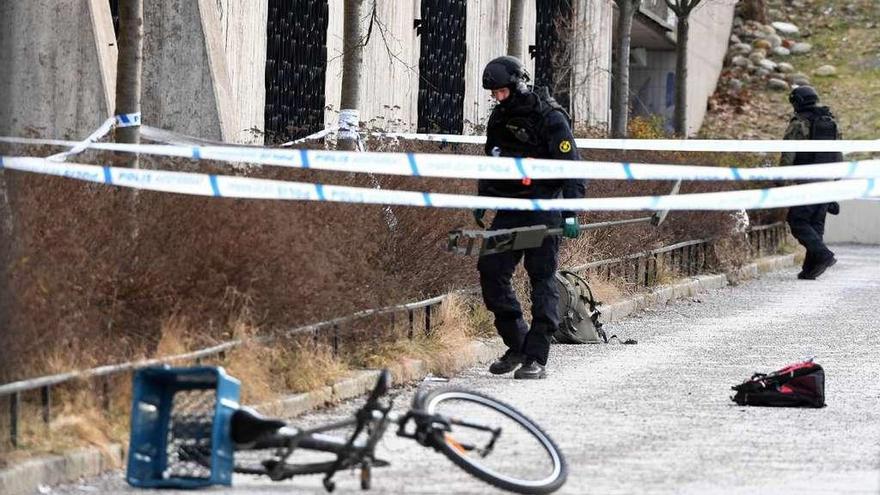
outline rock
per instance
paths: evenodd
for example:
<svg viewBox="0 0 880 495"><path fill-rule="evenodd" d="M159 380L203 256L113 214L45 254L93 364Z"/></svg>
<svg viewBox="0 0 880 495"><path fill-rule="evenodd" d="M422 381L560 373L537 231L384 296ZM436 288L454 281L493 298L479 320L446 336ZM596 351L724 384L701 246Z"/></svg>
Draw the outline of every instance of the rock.
<svg viewBox="0 0 880 495"><path fill-rule="evenodd" d="M800 73L794 74L788 74L788 80L790 84L798 86L802 86L811 85L808 76Z"/></svg>
<svg viewBox="0 0 880 495"><path fill-rule="evenodd" d="M792 47L796 44L796 42L790 39L784 39L782 43L782 47L790 49Z"/></svg>
<svg viewBox="0 0 880 495"><path fill-rule="evenodd" d="M772 35L768 35L765 39L771 44L771 48L776 48L781 46L782 44L783 38L776 34L770 34Z"/></svg>
<svg viewBox="0 0 880 495"><path fill-rule="evenodd" d="M728 81L728 85L731 90L735 92L736 92L740 91L743 87L743 83L740 79L733 78Z"/></svg>
<svg viewBox="0 0 880 495"><path fill-rule="evenodd" d="M768 88L772 90L779 91L788 91L790 88L789 84L785 81L780 79L772 78L768 82Z"/></svg>
<svg viewBox="0 0 880 495"><path fill-rule="evenodd" d="M739 43L732 46L730 50L731 53L734 54L746 55L751 53L752 49L751 45L744 43Z"/></svg>
<svg viewBox="0 0 880 495"><path fill-rule="evenodd" d="M777 21L779 22L774 22L770 25L776 30L774 31L790 36L799 34L799 29L796 25L786 22L781 22Z"/></svg>
<svg viewBox="0 0 880 495"><path fill-rule="evenodd" d="M786 74L793 73L795 69L794 69L793 65L790 64L785 62L780 62L782 63L778 63L777 68L779 71Z"/></svg>
<svg viewBox="0 0 880 495"><path fill-rule="evenodd" d="M766 69L771 72L776 70L777 68L777 63L771 60L767 59L763 59L757 64L761 67Z"/></svg>
<svg viewBox="0 0 880 495"><path fill-rule="evenodd" d="M759 77L766 77L772 72L766 68L762 67L759 66L755 71L755 75Z"/></svg>
<svg viewBox="0 0 880 495"><path fill-rule="evenodd" d="M751 62L750 61L750 60L743 56L739 55L737 55L731 60L731 64L734 66L739 67L744 67L742 68L748 67Z"/></svg>
<svg viewBox="0 0 880 495"><path fill-rule="evenodd" d="M776 34L776 30L773 26L769 25L760 24L758 28L759 31L765 35Z"/></svg>
<svg viewBox="0 0 880 495"><path fill-rule="evenodd" d="M765 39L756 39L752 44L753 47L757 49L769 50L773 47L772 46L771 42Z"/></svg>
<svg viewBox="0 0 880 495"><path fill-rule="evenodd" d="M809 53L812 49L812 45L808 43L804 42L798 42L793 45L790 49L792 54L804 54Z"/></svg>
<svg viewBox="0 0 880 495"><path fill-rule="evenodd" d="M772 54L778 57L786 57L790 55L792 55L791 54L790 50L784 47L780 46L772 49Z"/></svg>
<svg viewBox="0 0 880 495"><path fill-rule="evenodd" d="M742 42L740 38L735 34L732 34L730 38L730 42L733 46Z"/></svg>
<svg viewBox="0 0 880 495"><path fill-rule="evenodd" d="M766 53L761 49L757 49L748 56L749 60L755 64L759 64L762 59L763 61L766 57Z"/></svg>
<svg viewBox="0 0 880 495"><path fill-rule="evenodd" d="M836 75L837 71L835 67L831 65L824 65L814 70L814 74L821 77L828 77Z"/></svg>

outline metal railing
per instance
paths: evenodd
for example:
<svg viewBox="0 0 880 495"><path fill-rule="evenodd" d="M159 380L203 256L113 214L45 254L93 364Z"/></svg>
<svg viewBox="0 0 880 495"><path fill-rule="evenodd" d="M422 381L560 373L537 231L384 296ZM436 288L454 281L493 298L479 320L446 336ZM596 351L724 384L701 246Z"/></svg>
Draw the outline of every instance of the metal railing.
<svg viewBox="0 0 880 495"><path fill-rule="evenodd" d="M46 376L0 385L0 397L8 396L9 426L9 441L13 447L18 447L19 426L23 393L38 392L42 420L46 425L51 421L52 407L52 387L79 381L90 383L99 382L96 387L104 410L110 410L110 380L112 376L153 365L192 360L199 365L203 359L214 357L224 360L226 352L244 344L244 340L238 339L207 348L179 355L104 366L82 371L76 371ZM684 242L643 253L593 262L572 268L573 271L587 272L608 280L619 277L631 283L647 287L662 281L664 275L691 276L705 271L711 264L714 239ZM285 336L310 335L317 341L322 332L328 331L334 355L339 353L341 327L346 323L374 316L403 313L407 314L408 338L414 337L418 325L426 333L431 332L436 324L433 313L448 296L443 295L421 301L361 311L350 315L296 328L268 336L257 337L248 341L262 343ZM775 252L786 236L785 223L779 223L751 228L748 234L752 257ZM456 293L476 293L478 289L463 289ZM415 324L421 318L423 325Z"/></svg>
<svg viewBox="0 0 880 495"><path fill-rule="evenodd" d="M683 242L653 250L612 259L601 260L570 268L576 272L585 272L600 279L609 280L617 278L641 287L648 287L656 284L667 276L692 276L703 272L713 263L714 249L717 239L703 239ZM775 252L786 239L787 231L785 222L779 222L768 225L748 228L747 233L751 258Z"/></svg>

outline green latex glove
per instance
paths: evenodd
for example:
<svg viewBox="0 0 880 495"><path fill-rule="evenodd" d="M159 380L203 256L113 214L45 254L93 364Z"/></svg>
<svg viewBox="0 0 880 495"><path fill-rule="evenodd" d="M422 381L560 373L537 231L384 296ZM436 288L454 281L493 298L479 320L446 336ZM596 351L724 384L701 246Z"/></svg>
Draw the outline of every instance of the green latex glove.
<svg viewBox="0 0 880 495"><path fill-rule="evenodd" d="M568 238L574 239L578 238L581 232L577 217L568 217L564 219L563 228L563 235Z"/></svg>
<svg viewBox="0 0 880 495"><path fill-rule="evenodd" d="M483 217L485 216L487 209L476 209L472 212L476 224L481 228L485 228L485 225L483 221Z"/></svg>

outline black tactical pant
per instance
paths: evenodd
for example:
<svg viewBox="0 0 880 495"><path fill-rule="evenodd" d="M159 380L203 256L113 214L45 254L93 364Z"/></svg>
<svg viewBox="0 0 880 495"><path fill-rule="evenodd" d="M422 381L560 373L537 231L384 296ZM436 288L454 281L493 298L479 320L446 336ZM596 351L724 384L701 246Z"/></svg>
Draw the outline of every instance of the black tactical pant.
<svg viewBox="0 0 880 495"><path fill-rule="evenodd" d="M557 269L560 236L548 236L540 247L525 250L507 251L480 257L478 264L483 298L487 308L495 317L495 326L504 343L513 351L521 352L542 365L546 365L549 354L551 336L559 326L558 307L559 295L554 276ZM502 210L495 216L491 229L503 229L543 224L549 227L559 227L562 216L557 212L519 212ZM524 321L522 310L511 284L512 275L522 259L531 283L532 321L530 326Z"/></svg>
<svg viewBox="0 0 880 495"><path fill-rule="evenodd" d="M786 219L790 227L793 236L805 247L807 252L804 262L803 268L807 269L821 262L827 261L833 256L833 252L828 249L823 240L828 204L824 204L796 206L790 207Z"/></svg>

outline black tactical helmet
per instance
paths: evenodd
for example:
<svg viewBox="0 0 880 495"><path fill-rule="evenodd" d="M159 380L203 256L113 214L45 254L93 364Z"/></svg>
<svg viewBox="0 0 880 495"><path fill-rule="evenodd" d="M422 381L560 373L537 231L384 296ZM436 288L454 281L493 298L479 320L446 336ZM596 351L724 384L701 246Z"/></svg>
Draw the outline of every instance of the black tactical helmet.
<svg viewBox="0 0 880 495"><path fill-rule="evenodd" d="M790 93L789 98L790 102L796 110L812 106L818 103L819 97L814 88L810 86L798 86Z"/></svg>
<svg viewBox="0 0 880 495"><path fill-rule="evenodd" d="M512 90L517 89L523 89L530 78L528 72L519 59L511 56L501 56L490 61L485 68L482 77L482 84L484 89L490 90L494 90L506 87Z"/></svg>

